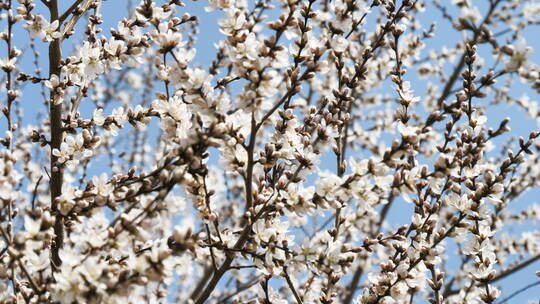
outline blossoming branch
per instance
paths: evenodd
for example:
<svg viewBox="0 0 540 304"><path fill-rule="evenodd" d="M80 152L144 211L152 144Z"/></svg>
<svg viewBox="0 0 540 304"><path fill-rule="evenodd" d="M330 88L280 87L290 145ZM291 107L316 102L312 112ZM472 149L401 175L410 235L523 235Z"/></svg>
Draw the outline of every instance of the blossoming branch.
<svg viewBox="0 0 540 304"><path fill-rule="evenodd" d="M201 11L192 0L105 1L101 0L4 0L0 1L2 53L0 60L2 105L0 167L0 303L299 303L506 303L518 295L537 294L539 281L524 281L522 286L504 286L507 278L536 273L540 256L540 235L535 226L540 217L540 207L526 194L540 186L540 116L536 99L540 90L540 68L534 58L534 33L540 21L540 5L536 1L480 0L208 0ZM217 30L212 58L200 58L201 35L214 26ZM503 108L509 117L499 117Z"/></svg>

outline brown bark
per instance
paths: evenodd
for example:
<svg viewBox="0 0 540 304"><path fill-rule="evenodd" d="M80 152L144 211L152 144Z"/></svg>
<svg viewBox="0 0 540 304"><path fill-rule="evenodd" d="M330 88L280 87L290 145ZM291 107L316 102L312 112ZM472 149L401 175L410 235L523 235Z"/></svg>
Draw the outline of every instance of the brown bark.
<svg viewBox="0 0 540 304"><path fill-rule="evenodd" d="M59 250L63 247L64 235L64 220L59 211L57 199L62 193L63 174L63 170L57 163L57 157L52 154L53 149L59 149L63 139L62 122L62 105L54 103L56 92L51 91L50 98L50 126L51 138L50 142L51 154L50 168L51 172L50 184L51 204L51 209L55 217L54 234L55 232L54 242L52 246L52 261L55 268L60 266L62 261L59 255ZM56 75L60 77L61 70L60 65L60 61L62 56L61 49L61 38L52 41L49 46L49 77ZM49 1L50 20L51 23L59 19L58 4L58 0L53 0Z"/></svg>

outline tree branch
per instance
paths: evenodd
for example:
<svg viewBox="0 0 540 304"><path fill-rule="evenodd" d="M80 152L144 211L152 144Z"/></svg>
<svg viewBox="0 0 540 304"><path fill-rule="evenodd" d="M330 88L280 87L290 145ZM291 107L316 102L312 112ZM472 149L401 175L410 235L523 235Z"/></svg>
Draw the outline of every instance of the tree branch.
<svg viewBox="0 0 540 304"><path fill-rule="evenodd" d="M63 40L64 39L65 39L67 34L70 33L78 21L90 8L93 3L93 0L86 0L86 2L80 7L81 11L81 13L73 16L67 23L63 30L61 31L61 35L59 39ZM98 0L98 3L102 2L100 1L102 0Z"/></svg>
<svg viewBox="0 0 540 304"><path fill-rule="evenodd" d="M47 2L47 0L41 0L41 1L46 7L50 8L50 4L51 3Z"/></svg>
<svg viewBox="0 0 540 304"><path fill-rule="evenodd" d="M69 15L77 8L79 4L83 2L85 0L76 0L58 19L60 24L64 22Z"/></svg>
<svg viewBox="0 0 540 304"><path fill-rule="evenodd" d="M49 117L50 121L51 139L50 149L51 153L50 157L50 168L51 172L50 187L51 209L55 217L54 231L55 235L54 241L52 247L52 256L51 261L54 269L57 269L62 263L59 254L60 249L63 247L64 238L63 231L64 221L63 217L59 211L57 199L62 194L63 174L63 168L57 165L58 158L52 154L53 149L59 149L63 140L62 119L62 104L55 104L56 93L53 89L50 94L50 112ZM60 76L61 72L60 61L62 56L60 39L54 39L49 46L49 77L56 76ZM58 21L58 0L51 0L49 8L50 14L50 22Z"/></svg>
<svg viewBox="0 0 540 304"><path fill-rule="evenodd" d="M520 264L517 265L500 273L490 280L488 283L493 283L502 279L526 267L540 259L540 254L534 256ZM446 291L443 295L445 298L459 293L460 292L459 288L454 290L450 290Z"/></svg>
<svg viewBox="0 0 540 304"><path fill-rule="evenodd" d="M443 90L443 92L439 98L438 97L437 104L440 106L445 99L451 94L453 86L457 80L459 76L461 71L465 65L465 60L466 54L464 53L461 57L459 62L453 71ZM478 26L474 32L473 38L470 42L471 44L475 45L480 37L481 32L481 28L489 19L493 13L496 7L501 0L496 1L491 3L488 11L486 15L479 26Z"/></svg>
<svg viewBox="0 0 540 304"><path fill-rule="evenodd" d="M303 302L296 289L295 288L293 283L291 279L286 270L286 267L284 267L283 272L288 285L292 292L298 304L303 304Z"/></svg>

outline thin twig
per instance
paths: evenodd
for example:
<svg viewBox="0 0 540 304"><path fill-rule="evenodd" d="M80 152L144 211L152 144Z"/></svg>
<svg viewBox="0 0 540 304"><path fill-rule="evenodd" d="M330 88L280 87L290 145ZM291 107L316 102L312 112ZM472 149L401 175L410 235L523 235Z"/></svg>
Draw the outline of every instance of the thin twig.
<svg viewBox="0 0 540 304"><path fill-rule="evenodd" d="M84 1L85 0L76 0L58 19L60 24L75 10L80 3Z"/></svg>
<svg viewBox="0 0 540 304"><path fill-rule="evenodd" d="M66 38L66 34L70 33L73 28L80 18L90 9L91 5L93 2L93 0L86 0L86 2L80 7L81 11L81 13L73 16L67 23L63 30L62 29L61 35L59 39L62 40ZM97 1L100 2L100 1L101 0Z"/></svg>
<svg viewBox="0 0 540 304"><path fill-rule="evenodd" d="M512 298L529 289L535 286L540 285L540 280L537 281L526 286L516 291L507 297L502 300L497 304L502 304L507 302L508 301Z"/></svg>
<svg viewBox="0 0 540 304"><path fill-rule="evenodd" d="M35 185L33 193L31 203L31 207L33 211L35 207L35 202L37 195L37 191L40 183L43 177L43 175L41 175Z"/></svg>
<svg viewBox="0 0 540 304"><path fill-rule="evenodd" d="M41 0L41 1L48 9L50 6L50 5L48 1L46 0Z"/></svg>
<svg viewBox="0 0 540 304"><path fill-rule="evenodd" d="M287 272L286 267L283 268L283 273L288 285L292 292L298 304L303 304L303 302L301 298L296 290L292 281L290 277Z"/></svg>

